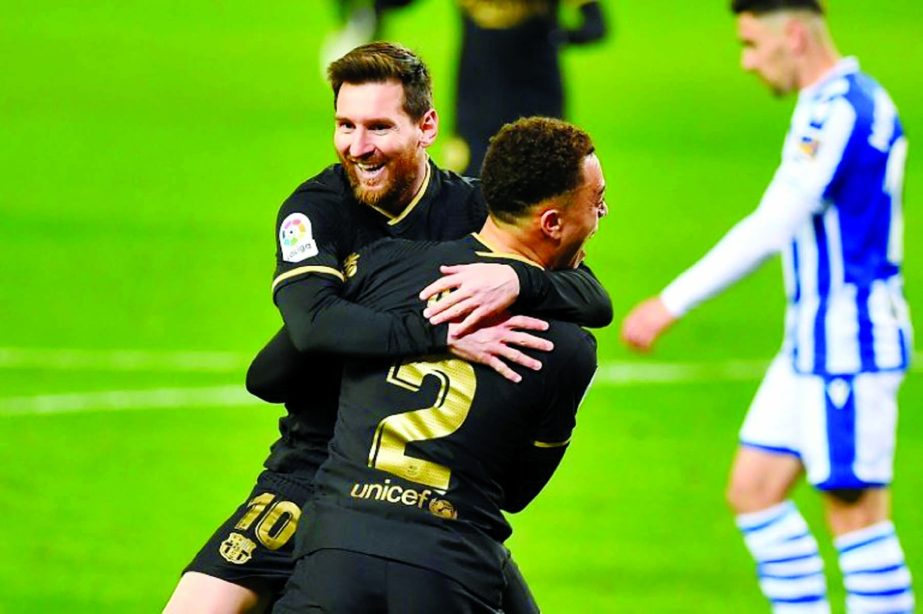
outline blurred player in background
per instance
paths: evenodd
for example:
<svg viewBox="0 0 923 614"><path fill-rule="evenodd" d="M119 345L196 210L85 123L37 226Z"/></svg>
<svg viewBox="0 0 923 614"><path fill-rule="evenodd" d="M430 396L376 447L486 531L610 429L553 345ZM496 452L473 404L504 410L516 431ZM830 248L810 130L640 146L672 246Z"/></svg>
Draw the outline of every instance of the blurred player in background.
<svg viewBox="0 0 923 614"><path fill-rule="evenodd" d="M384 13L389 9L401 7L408 4L413 0L335 0L341 27L325 37L320 50L320 68L322 73L326 78L326 71L329 64L356 47L380 38L382 20Z"/></svg>
<svg viewBox="0 0 923 614"><path fill-rule="evenodd" d="M861 70L855 58L841 58L828 31L821 6L817 0L733 0L744 70L755 72L776 95L799 94L779 166L756 211L737 224L703 258L654 297L638 305L623 321L622 337L632 347L646 351L661 334L688 311L753 270L770 255L781 252L787 297L784 345L769 369L742 425L739 448L731 472L728 496L747 546L757 562L761 588L776 612L829 612L823 568L816 541L789 495L801 473L821 493L843 574L849 612L910 612L915 608L910 576L890 514L890 490L896 434L897 396L911 353L911 327L902 287L902 186L907 145L894 103L883 88Z"/></svg>
<svg viewBox="0 0 923 614"><path fill-rule="evenodd" d="M512 531L501 510L515 512L524 508L546 484L565 453L574 426L576 412L596 369L595 340L577 325L554 321L545 335L555 344L540 373L529 373L517 386L490 369L443 355L406 361L379 360L345 361L342 393L330 456L317 473L315 494L303 512L310 521L299 526L296 570L274 612L385 612L416 614L500 611L507 553L502 544ZM583 247L606 212L603 172L588 134L560 120L530 117L504 127L492 141L484 167L483 188L491 214L481 231L458 241L440 244L385 240L361 250L353 274L345 283L343 297L382 311L417 312L425 307L419 291L438 279L441 264L526 261L538 268L572 268L583 258Z"/></svg>
<svg viewBox="0 0 923 614"><path fill-rule="evenodd" d="M488 213L477 182L440 169L426 155L439 130L428 69L419 57L399 45L374 43L352 50L330 66L329 76L334 95L335 117L334 143L340 161L302 184L281 206L276 223L276 274L271 291L286 324L254 361L248 374L247 389L266 401L286 404L287 415L280 419L280 437L273 445L253 490L212 536L185 571L167 607L167 612L238 612L263 610L281 590L294 567L292 538L319 465L325 459L336 416L343 356L392 358L450 352L459 358L486 363L511 380L522 378L506 362L536 369L542 364L513 346L550 349L548 342L518 330L544 328L545 323L523 316L501 317L476 330L476 319L494 316L510 307L591 326L606 325L611 318L611 303L605 291L586 267L548 273L522 262L489 263L449 268L451 274L426 292L433 294L455 290L426 313L386 314L350 302L341 296L346 273L356 266L356 251L384 236L416 240L454 240L480 229ZM506 611L527 612L536 609L524 584L511 564ZM441 320L432 326L426 317Z"/></svg>
<svg viewBox="0 0 923 614"><path fill-rule="evenodd" d="M579 7L579 26L572 29L565 28L560 21L561 0L458 0L463 26L456 84L455 125L457 136L446 150L446 164L470 176L478 175L490 138L504 124L520 117L537 115L562 118L565 114L564 88L559 53L564 46L585 44L602 39L606 33L606 26L600 2L593 0L564 0L564 4Z"/></svg>

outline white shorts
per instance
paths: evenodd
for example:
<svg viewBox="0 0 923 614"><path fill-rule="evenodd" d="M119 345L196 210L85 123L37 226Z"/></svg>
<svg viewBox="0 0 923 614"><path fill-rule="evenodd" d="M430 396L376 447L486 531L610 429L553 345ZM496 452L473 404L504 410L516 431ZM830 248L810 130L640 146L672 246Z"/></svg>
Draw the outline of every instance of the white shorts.
<svg viewBox="0 0 923 614"><path fill-rule="evenodd" d="M740 432L741 444L772 452L796 455L805 467L808 481L820 490L865 488L888 485L892 480L897 418L897 393L904 376L902 372L863 373L837 376L829 375L797 374L792 367L790 357L780 355L771 364L752 403Z"/></svg>

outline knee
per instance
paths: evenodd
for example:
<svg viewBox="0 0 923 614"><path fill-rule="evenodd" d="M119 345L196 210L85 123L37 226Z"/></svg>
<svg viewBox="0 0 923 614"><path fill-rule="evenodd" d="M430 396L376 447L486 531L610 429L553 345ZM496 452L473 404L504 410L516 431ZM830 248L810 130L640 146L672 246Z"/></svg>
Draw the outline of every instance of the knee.
<svg viewBox="0 0 923 614"><path fill-rule="evenodd" d="M845 490L841 489L823 492L828 523L833 534L838 536L872 526L889 519L890 511L888 492L884 489L853 489Z"/></svg>
<svg viewBox="0 0 923 614"><path fill-rule="evenodd" d="M765 482L758 480L749 480L738 478L732 478L726 489L725 496L728 505L735 514L749 513L763 510L783 502L785 498L785 493L769 488Z"/></svg>

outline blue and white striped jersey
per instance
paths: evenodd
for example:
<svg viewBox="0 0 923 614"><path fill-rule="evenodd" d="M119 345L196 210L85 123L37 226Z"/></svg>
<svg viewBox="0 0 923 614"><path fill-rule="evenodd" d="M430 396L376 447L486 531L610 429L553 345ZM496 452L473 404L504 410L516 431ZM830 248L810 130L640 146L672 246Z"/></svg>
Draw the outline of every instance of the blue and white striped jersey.
<svg viewBox="0 0 923 614"><path fill-rule="evenodd" d="M903 250L902 187L907 144L894 104L882 86L860 71L856 59L843 59L818 82L800 92L782 154L782 160L757 210L734 227L706 256L667 287L660 296L669 310L678 316L744 275L773 253L781 252L787 297L784 350L790 356L797 373L842 374L906 369L910 358L912 335L900 271Z"/></svg>
<svg viewBox="0 0 923 614"><path fill-rule="evenodd" d="M801 225L787 249L782 250L787 297L785 350L791 353L795 371L806 373L849 373L905 369L909 362L911 334L900 274L903 236L901 197L907 145L894 103L882 87L861 71L854 59L845 59L823 81L801 92L784 146L781 166L774 180L791 181L816 203L811 216Z"/></svg>

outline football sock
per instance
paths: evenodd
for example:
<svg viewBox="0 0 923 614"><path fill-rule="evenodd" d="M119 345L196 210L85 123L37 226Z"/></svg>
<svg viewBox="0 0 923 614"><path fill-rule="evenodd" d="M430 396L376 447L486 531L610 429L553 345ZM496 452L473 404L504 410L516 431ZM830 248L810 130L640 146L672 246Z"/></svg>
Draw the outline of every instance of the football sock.
<svg viewBox="0 0 923 614"><path fill-rule="evenodd" d="M914 608L914 597L911 586L911 577L892 522L886 521L842 535L834 541L839 553L839 561L847 594L847 610L850 614L873 613L899 614L912 612Z"/></svg>
<svg viewBox="0 0 923 614"><path fill-rule="evenodd" d="M787 501L770 508L756 512L738 515L736 519L738 528L742 531L746 545L756 561L760 587L763 593L770 601L774 614L830 614L826 593L826 583L823 571L823 562L819 554L817 543L804 519L793 502Z"/></svg>

